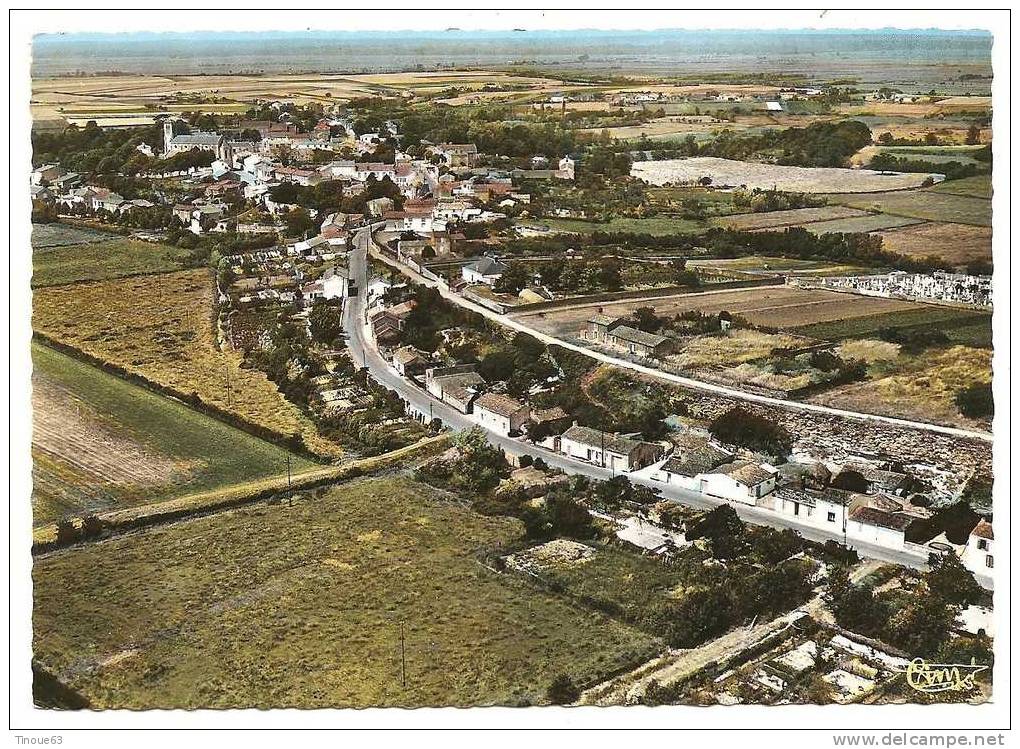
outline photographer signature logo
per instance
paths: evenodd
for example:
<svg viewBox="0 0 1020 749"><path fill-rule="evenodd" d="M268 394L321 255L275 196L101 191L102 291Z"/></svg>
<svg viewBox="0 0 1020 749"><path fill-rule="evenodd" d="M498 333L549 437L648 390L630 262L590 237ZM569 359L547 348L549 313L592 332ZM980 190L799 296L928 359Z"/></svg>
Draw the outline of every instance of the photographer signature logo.
<svg viewBox="0 0 1020 749"><path fill-rule="evenodd" d="M971 664L939 664L929 663L922 658L915 658L908 665L905 672L908 685L919 692L928 693L936 693L952 691L971 691L975 686L975 677L980 673L988 669L988 666L977 665L972 658Z"/></svg>

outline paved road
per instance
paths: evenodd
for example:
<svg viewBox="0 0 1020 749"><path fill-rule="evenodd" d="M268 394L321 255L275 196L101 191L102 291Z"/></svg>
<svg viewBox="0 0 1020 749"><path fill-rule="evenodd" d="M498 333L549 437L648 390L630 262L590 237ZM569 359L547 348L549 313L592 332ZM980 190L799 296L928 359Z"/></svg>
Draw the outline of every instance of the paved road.
<svg viewBox="0 0 1020 749"><path fill-rule="evenodd" d="M366 367L376 381L397 393L421 414L441 419L444 425L457 430L480 426L476 420L435 399L420 387L397 374L380 354L372 342L366 321L365 306L368 249L372 241L367 230L356 234L349 264L358 285L358 296L349 299L345 309L345 322L349 346L356 363ZM569 473L605 480L617 475L613 470L570 458L524 441L488 431L488 440L508 454L540 457L549 465ZM843 543L843 536L797 522L791 517L782 516L764 508L734 504L737 514L747 522L783 529L792 528L807 539L823 542L832 538ZM710 509L726 501L653 480L649 475L657 469L657 465L627 475L629 480L659 490L663 498L701 509ZM925 567L927 554L907 551L896 551L856 541L854 545L861 555L871 559L918 568Z"/></svg>
<svg viewBox="0 0 1020 749"><path fill-rule="evenodd" d="M775 406L786 409L887 424L953 436L992 442L992 434L984 431L963 429L887 416L845 410L814 404L759 395L674 374L566 341L538 330L521 321L496 312L469 300L434 281L425 278L405 265L374 251L373 256L397 269L417 283L437 289L442 296L453 303L477 313L500 325L529 334L548 345L557 345L600 361L685 387L717 394L729 398ZM372 244L370 239L356 239L362 246L368 247ZM365 236L368 230L363 230L357 237Z"/></svg>

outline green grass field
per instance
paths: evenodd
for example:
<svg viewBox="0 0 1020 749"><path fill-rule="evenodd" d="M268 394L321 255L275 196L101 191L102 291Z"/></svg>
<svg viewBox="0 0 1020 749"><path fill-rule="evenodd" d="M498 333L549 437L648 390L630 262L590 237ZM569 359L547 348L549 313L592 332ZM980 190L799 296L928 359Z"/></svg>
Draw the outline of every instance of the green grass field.
<svg viewBox="0 0 1020 749"><path fill-rule="evenodd" d="M907 190L864 194L840 194L827 196L831 202L867 210L873 210L896 216L926 220L987 226L991 226L991 204L989 200L967 195L929 190ZM957 186L966 180L956 180L949 184Z"/></svg>
<svg viewBox="0 0 1020 749"><path fill-rule="evenodd" d="M33 269L32 286L37 288L83 281L110 279L137 274L175 271L184 267L189 251L168 245L141 241L76 227L63 227L67 232L65 236L48 232L36 241L37 228L33 232Z"/></svg>
<svg viewBox="0 0 1020 749"><path fill-rule="evenodd" d="M288 454L294 473L313 467L314 463L205 415L181 403L135 385L43 345L32 344L36 430L33 441L35 487L33 495L34 525L49 523L66 514L147 504L182 494L210 490L287 471Z"/></svg>
<svg viewBox="0 0 1020 749"><path fill-rule="evenodd" d="M665 236L686 233L696 233L704 230L707 226L696 221L672 217L657 216L648 218L628 218L618 217L606 222L589 221L577 219L558 219L554 218L542 219L535 222L556 231L579 233L585 234L597 232L615 233L648 234L656 236Z"/></svg>
<svg viewBox="0 0 1020 749"><path fill-rule="evenodd" d="M897 311L801 326L790 330L794 333L820 339L835 340L873 336L883 328L915 329L920 330L933 328L944 331L952 342L977 347L991 347L991 313L948 307L928 306L923 308Z"/></svg>
<svg viewBox="0 0 1020 749"><path fill-rule="evenodd" d="M811 223L803 227L815 234L834 233L866 233L913 225L923 223L918 219L882 214L870 214L870 215Z"/></svg>
<svg viewBox="0 0 1020 749"><path fill-rule="evenodd" d="M971 177L939 183L926 191L944 194L961 195L987 199L992 198L992 180L991 175L979 175Z"/></svg>
<svg viewBox="0 0 1020 749"><path fill-rule="evenodd" d="M515 519L481 517L442 494L404 477L343 483L323 495L275 505L262 504L172 524L39 558L34 565L34 657L99 708L337 707L516 704L542 702L550 681L565 672L580 685L596 684L612 672L639 664L662 648L659 641L631 627L571 605L508 574L495 573L477 561L478 552L518 543L523 529ZM401 628L406 655L406 686L402 683Z"/></svg>

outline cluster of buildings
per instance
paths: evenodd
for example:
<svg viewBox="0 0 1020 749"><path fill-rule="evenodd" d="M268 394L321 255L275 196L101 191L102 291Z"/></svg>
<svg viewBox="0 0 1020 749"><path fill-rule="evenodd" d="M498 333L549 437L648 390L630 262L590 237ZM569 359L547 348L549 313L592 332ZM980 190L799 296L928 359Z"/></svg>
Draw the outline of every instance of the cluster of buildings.
<svg viewBox="0 0 1020 749"><path fill-rule="evenodd" d="M887 274L860 276L805 278L792 276L788 281L796 285L818 287L850 291L858 294L960 304L982 307L992 307L992 276L972 275L939 271L929 274L918 274L895 271Z"/></svg>
<svg viewBox="0 0 1020 749"><path fill-rule="evenodd" d="M638 357L651 358L661 357L671 352L675 343L674 339L640 330L626 324L623 318L598 313L588 320L585 328L580 331L581 338L594 344L613 348Z"/></svg>

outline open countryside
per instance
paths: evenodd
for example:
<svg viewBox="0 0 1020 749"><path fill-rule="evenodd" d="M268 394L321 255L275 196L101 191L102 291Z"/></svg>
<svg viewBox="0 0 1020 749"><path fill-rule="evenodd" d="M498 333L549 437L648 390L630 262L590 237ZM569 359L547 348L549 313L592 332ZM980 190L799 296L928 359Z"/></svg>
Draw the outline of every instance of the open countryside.
<svg viewBox="0 0 1020 749"><path fill-rule="evenodd" d="M994 531L993 472L992 322L999 292L993 255L990 32L459 31L442 32L320 32L42 35L33 40L32 160L33 494L14 498L33 507L33 703L43 709L142 710L714 705L839 705L990 701L995 690L990 669L958 692L921 696L903 676L910 661L986 664L999 658L992 592L1003 584Z"/></svg>

